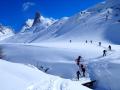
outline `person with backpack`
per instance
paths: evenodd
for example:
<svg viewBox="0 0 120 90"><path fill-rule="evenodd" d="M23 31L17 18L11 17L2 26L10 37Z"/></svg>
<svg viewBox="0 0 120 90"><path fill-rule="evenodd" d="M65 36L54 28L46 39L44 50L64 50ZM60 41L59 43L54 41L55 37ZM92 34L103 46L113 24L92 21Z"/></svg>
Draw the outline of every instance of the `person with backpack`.
<svg viewBox="0 0 120 90"><path fill-rule="evenodd" d="M82 63L80 67L81 67L82 74L83 72L83 77L85 77L85 74L86 70L83 64Z"/></svg>
<svg viewBox="0 0 120 90"><path fill-rule="evenodd" d="M77 78L79 81L80 75L81 75L79 70L76 72Z"/></svg>
<svg viewBox="0 0 120 90"><path fill-rule="evenodd" d="M111 52L111 45L109 45L108 48Z"/></svg>
<svg viewBox="0 0 120 90"><path fill-rule="evenodd" d="M77 60L76 58L76 63L79 67L80 64L80 61L82 57L81 56L78 56Z"/></svg>
<svg viewBox="0 0 120 90"><path fill-rule="evenodd" d="M103 56L106 56L106 52L108 51L104 50L103 51Z"/></svg>

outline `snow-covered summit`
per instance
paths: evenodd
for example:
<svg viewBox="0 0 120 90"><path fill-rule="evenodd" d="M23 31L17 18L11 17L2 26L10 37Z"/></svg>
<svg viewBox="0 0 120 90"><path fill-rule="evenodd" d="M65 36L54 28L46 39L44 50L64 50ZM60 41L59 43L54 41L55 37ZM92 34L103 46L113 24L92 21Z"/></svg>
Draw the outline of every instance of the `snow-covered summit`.
<svg viewBox="0 0 120 90"><path fill-rule="evenodd" d="M5 42L23 42L21 43L26 42L30 42L37 38L38 37L45 34L42 33L45 33L47 28L51 26L51 25L57 21L56 19L43 17L44 16L40 16L36 18L36 14L35 16L35 19L28 19L25 23L20 32L15 35L12 37L5 40Z"/></svg>
<svg viewBox="0 0 120 90"><path fill-rule="evenodd" d="M37 12L35 15L35 18L33 19L28 19L25 23L25 24L22 28L21 32L23 33L29 31L34 31L32 30L31 29L31 28L35 30L36 29L39 27L39 29L42 29L40 30L45 29L54 23L56 20L52 18L46 18L42 16Z"/></svg>

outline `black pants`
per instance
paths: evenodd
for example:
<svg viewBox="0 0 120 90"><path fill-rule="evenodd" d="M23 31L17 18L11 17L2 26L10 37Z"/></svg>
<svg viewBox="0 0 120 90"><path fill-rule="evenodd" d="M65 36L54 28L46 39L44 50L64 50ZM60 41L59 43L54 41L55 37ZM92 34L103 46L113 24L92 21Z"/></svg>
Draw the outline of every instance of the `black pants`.
<svg viewBox="0 0 120 90"><path fill-rule="evenodd" d="M106 56L105 52L103 55L104 56Z"/></svg>
<svg viewBox="0 0 120 90"><path fill-rule="evenodd" d="M77 73L77 78L79 81L79 75Z"/></svg>
<svg viewBox="0 0 120 90"><path fill-rule="evenodd" d="M83 76L84 78L85 76L85 68L82 68Z"/></svg>
<svg viewBox="0 0 120 90"><path fill-rule="evenodd" d="M83 77L85 77L85 72L83 72Z"/></svg>

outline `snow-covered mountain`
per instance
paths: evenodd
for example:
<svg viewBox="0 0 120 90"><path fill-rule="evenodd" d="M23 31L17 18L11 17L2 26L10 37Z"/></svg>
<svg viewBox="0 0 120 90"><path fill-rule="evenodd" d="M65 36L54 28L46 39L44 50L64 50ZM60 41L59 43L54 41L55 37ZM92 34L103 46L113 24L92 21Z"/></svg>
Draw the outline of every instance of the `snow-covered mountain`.
<svg viewBox="0 0 120 90"><path fill-rule="evenodd" d="M35 13L35 18L33 19L29 19L24 23L26 24L22 27L21 31L12 37L6 40L8 42L23 42L21 43L31 42L35 40L40 36L44 35L45 34L45 30L55 22L58 21L52 18L46 18L42 16L40 16L40 13L38 16L38 12L36 15Z"/></svg>
<svg viewBox="0 0 120 90"><path fill-rule="evenodd" d="M58 30L55 34L57 34L57 36L54 40L54 37L53 40L58 41L70 40L70 39L74 41L87 40L105 41L108 41L113 43L120 44L120 40L117 38L120 38L120 20L120 2L117 0L108 0L105 2L103 2L92 7L87 9L87 10L80 12L69 18L65 24L61 26L63 27L62 28Z"/></svg>
<svg viewBox="0 0 120 90"><path fill-rule="evenodd" d="M32 25L32 27L28 25L26 25L32 28L22 30L22 33L21 32L13 37L5 41L9 42L7 41L12 42L33 42L50 41L66 41L71 40L76 41L89 40L104 41L108 41L113 43L120 44L120 40L117 38L120 38L120 34L119 36L120 30L119 31L120 27L120 4L119 0L105 0L107 1L98 4L92 7L78 13L68 18L63 18L55 22L55 21L50 19L51 20L50 22L53 21L50 25L46 24L48 25L41 24L41 20L38 25ZM23 32L24 31L29 31L27 32ZM49 18L48 20L49 22ZM45 21L47 21L46 19ZM35 19L34 20L35 22Z"/></svg>
<svg viewBox="0 0 120 90"><path fill-rule="evenodd" d="M0 40L3 40L14 35L13 30L10 28L6 26L3 26L1 23L0 26Z"/></svg>
<svg viewBox="0 0 120 90"><path fill-rule="evenodd" d="M41 30L46 29L47 28L55 22L56 20L52 18L46 18L42 16L41 16L39 12L36 12L35 17L34 19L28 19L25 23L25 24L22 28L21 32L19 33L25 33L31 31L35 32L39 30L36 30L36 29L40 28L38 29Z"/></svg>

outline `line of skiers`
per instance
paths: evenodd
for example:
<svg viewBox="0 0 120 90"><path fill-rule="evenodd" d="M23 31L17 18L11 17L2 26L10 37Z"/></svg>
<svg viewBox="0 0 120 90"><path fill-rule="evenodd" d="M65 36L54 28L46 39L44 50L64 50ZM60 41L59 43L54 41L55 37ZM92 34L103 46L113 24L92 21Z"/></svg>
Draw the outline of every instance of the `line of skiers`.
<svg viewBox="0 0 120 90"><path fill-rule="evenodd" d="M86 75L85 76L86 71L85 64L84 66L81 62L82 57L81 56L77 56L79 57L74 61L76 61L76 65L77 65L79 69L76 73L77 78L79 81L80 76L81 76L85 77ZM106 56L107 52L107 50L103 50L103 57ZM113 50L111 49L111 45L109 45L108 48L109 51ZM102 43L100 42L98 42L98 44L100 47ZM93 42L91 39L90 41L91 45ZM72 43L72 40L68 41L71 43ZM85 42L86 43L88 43L87 39ZM82 73L82 74L81 75L81 73Z"/></svg>
<svg viewBox="0 0 120 90"><path fill-rule="evenodd" d="M103 56L106 56L107 52L107 50L103 50ZM111 45L109 45L108 48L109 51L113 50L111 49ZM98 45L101 46L101 42L98 42ZM87 39L85 42L88 43ZM92 40L89 41L92 43Z"/></svg>
<svg viewBox="0 0 120 90"><path fill-rule="evenodd" d="M78 81L80 77L82 75L84 78L85 76L86 70L84 65L81 63L80 64L82 57L81 56L77 56L79 57L74 61L76 61L76 65L77 65L79 69L76 73ZM81 71L81 72L80 73L80 71ZM81 73L82 73L82 74L81 75Z"/></svg>
<svg viewBox="0 0 120 90"><path fill-rule="evenodd" d="M80 68L79 69L76 73L78 81L80 77L81 76L85 77L86 75L85 76L86 71L85 64L84 66L81 62L81 58L83 57L79 56L78 57L75 61L76 61L76 65ZM106 56L107 50L103 50L103 56ZM109 45L108 49L109 47L109 50L111 50L111 46ZM81 72L80 73L80 71L81 71ZM81 75L81 73L82 73L82 74Z"/></svg>
<svg viewBox="0 0 120 90"><path fill-rule="evenodd" d="M106 56L107 52L107 50L103 50L103 56ZM109 45L108 48L109 51L113 50L111 49L111 45Z"/></svg>

